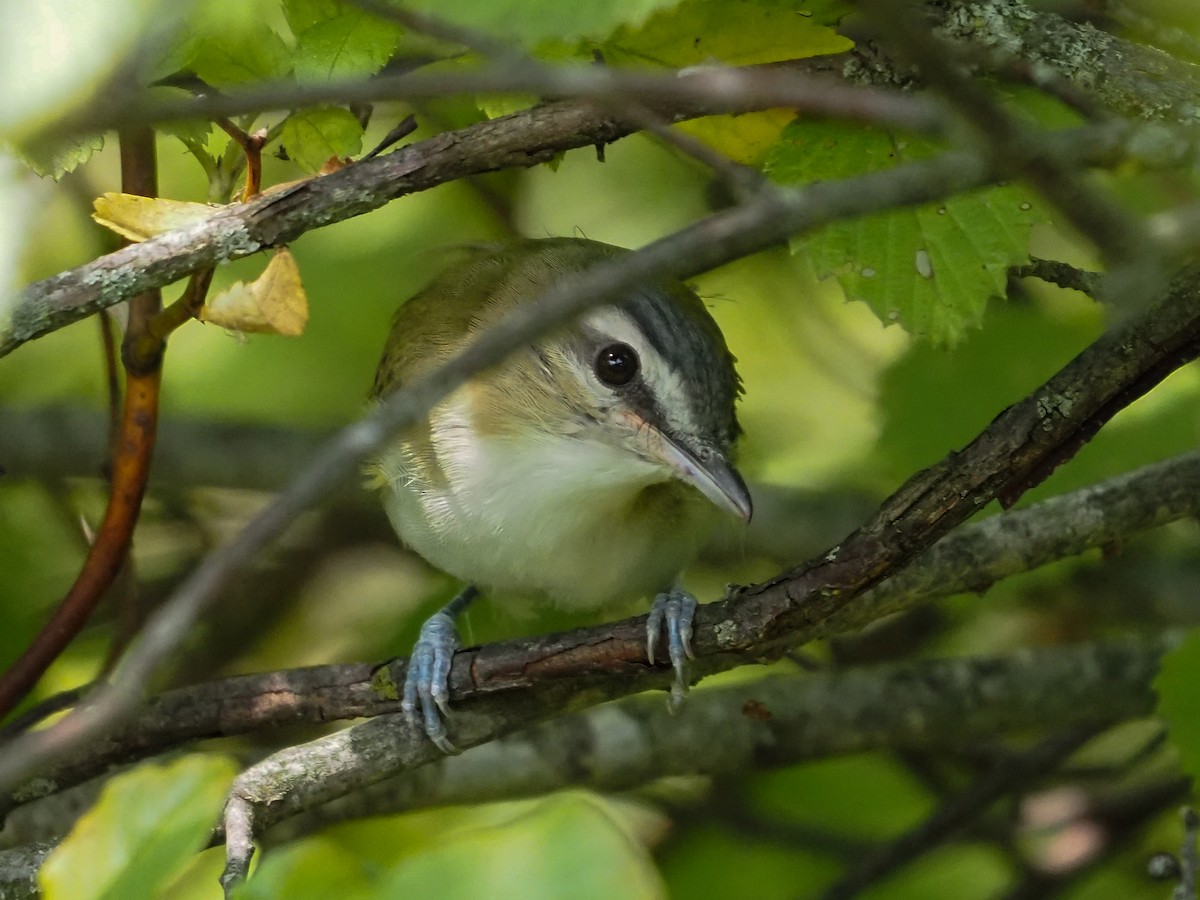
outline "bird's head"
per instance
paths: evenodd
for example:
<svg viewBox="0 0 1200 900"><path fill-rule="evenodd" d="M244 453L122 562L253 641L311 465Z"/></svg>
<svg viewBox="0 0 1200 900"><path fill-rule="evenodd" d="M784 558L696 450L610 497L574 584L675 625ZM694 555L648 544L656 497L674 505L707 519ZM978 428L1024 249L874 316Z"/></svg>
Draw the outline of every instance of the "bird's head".
<svg viewBox="0 0 1200 900"><path fill-rule="evenodd" d="M603 466L627 467L631 476L648 482L677 480L693 487L718 507L748 521L752 510L750 495L731 458L739 430L734 406L741 389L732 356L715 321L696 294L677 280L639 286L617 304L596 308L569 325L525 347L468 386L471 433L519 445L563 438L564 454L584 444L616 451L603 455ZM533 299L560 278L629 251L586 240L567 238L529 241L479 254L401 308L391 338L411 346L392 349L394 365L386 354L379 372L410 375L421 348L411 348L413 341L440 348L451 346L450 329L477 333L515 306ZM595 473L600 482L621 472Z"/></svg>

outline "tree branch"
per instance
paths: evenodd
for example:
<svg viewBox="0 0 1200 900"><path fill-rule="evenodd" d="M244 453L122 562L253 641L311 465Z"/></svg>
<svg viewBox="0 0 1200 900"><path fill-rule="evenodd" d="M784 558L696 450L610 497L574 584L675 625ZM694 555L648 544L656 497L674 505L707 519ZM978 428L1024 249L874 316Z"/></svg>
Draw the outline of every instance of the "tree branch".
<svg viewBox="0 0 1200 900"><path fill-rule="evenodd" d="M1194 300L1200 288L1200 271L1190 269L1175 282L1169 298L1100 339L1042 387L1004 412L970 445L903 485L868 523L819 560L767 582L736 591L727 599L701 607L696 619L694 672L705 674L779 654L782 645L801 641L859 594L885 580L994 497L1010 504L1081 447L1112 415L1200 351L1200 313ZM487 704L468 703L453 722L452 741L463 748L487 741L585 697L591 704L664 683L664 673L646 671L644 660L644 617L616 624L606 634L540 637L514 643L515 652L498 652L498 645L457 653L450 678L453 698L490 696ZM386 756L393 772L426 764L436 752L416 729L387 717L387 736L377 736L381 718L310 745L276 754L288 780L274 782L270 815L287 808L288 793L307 787L304 765L312 762L321 774L319 789L327 799L358 786L362 763L387 744ZM252 844L251 834L240 831L229 843L228 879L244 876ZM234 795L228 808L231 821L256 827L255 817L266 812L255 801ZM357 750L359 741L370 741L373 750L365 758ZM501 708L511 715L495 717Z"/></svg>
<svg viewBox="0 0 1200 900"><path fill-rule="evenodd" d="M1199 451L1146 467L1090 487L956 530L891 580L866 593L809 635L826 637L853 630L883 616L966 591L980 591L1008 576L1128 538L1139 531L1200 514L1200 455ZM142 713L118 732L88 746L37 781L26 784L0 804L0 814L34 798L71 787L118 765L128 764L197 740L243 734L307 722L314 724L396 712L398 704L372 689L373 665L359 664L315 667L237 677L167 692L150 700ZM575 633L580 640L597 639L607 628L601 627ZM519 651L522 642L509 642L509 652Z"/></svg>
<svg viewBox="0 0 1200 900"><path fill-rule="evenodd" d="M368 212L391 200L453 180L505 168L532 166L568 149L611 142L636 130L636 123L623 121L586 104L560 101L449 132L241 204L226 206L198 225L158 236L26 287L19 295L9 323L0 322L0 354L143 290L168 284L195 270L216 265L294 240L305 231ZM766 240L752 242L746 252L818 224L901 205L930 201L992 182L1001 175L975 153L951 153L942 157L859 178L796 190L772 189L767 208L781 217ZM1128 143L1140 133L1135 127L1114 122L1046 137L1044 149L1066 165L1109 166L1129 155ZM653 109L667 120L677 121L699 115L771 107L774 103L743 103L704 107L677 105ZM1160 155L1187 151L1158 130L1149 141ZM809 206L835 183L844 185L815 209ZM705 72L678 79L718 77L720 73ZM681 267L688 277L703 267ZM721 262L738 256L726 253Z"/></svg>
<svg viewBox="0 0 1200 900"><path fill-rule="evenodd" d="M377 783L306 811L299 820L280 827L291 837L337 821L417 808L522 798L580 785L605 792L633 789L661 777L689 774L717 776L792 765L804 761L876 749L953 750L1007 733L1043 730L1048 721L1064 727L1117 721L1152 711L1155 700L1150 686L1166 643L1126 641L1058 647L1006 656L911 662L843 672L768 677L745 684L697 691L678 715L656 699L642 697L562 717Z"/></svg>

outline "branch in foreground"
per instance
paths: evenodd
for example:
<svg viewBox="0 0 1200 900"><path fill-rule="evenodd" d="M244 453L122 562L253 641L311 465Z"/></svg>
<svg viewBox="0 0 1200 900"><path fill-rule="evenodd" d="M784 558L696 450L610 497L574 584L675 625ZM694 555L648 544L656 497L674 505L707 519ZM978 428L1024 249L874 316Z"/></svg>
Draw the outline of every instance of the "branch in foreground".
<svg viewBox="0 0 1200 900"><path fill-rule="evenodd" d="M1101 724L1150 711L1155 703L1150 684L1163 648L1127 642L1020 653L1009 658L927 662L820 676L781 678L696 694L698 703L675 718L636 703L598 710L569 721L568 730L557 730L562 720L542 726L530 736L542 746L559 747L559 767L542 776L551 787L565 768L581 778L578 749L594 742L602 747L585 782L607 789L634 786L662 774L704 772L710 767L782 764L820 755L884 746L895 747L930 745L951 746L983 730L990 733L1057 722ZM333 763L339 781L347 772L345 756L354 755L356 780L343 781L340 796L359 792L395 772L394 759L414 753L402 715L392 714L302 746L289 748L245 771L235 782L226 812L228 864L225 881L240 876L252 850L251 834L331 798L319 779L302 777L305 771L328 772L324 764ZM527 710L524 696L511 694L459 714L469 722L457 734L493 735ZM474 801L490 796L488 776L471 782ZM655 722L653 732L644 724L631 730L631 710L641 710L642 722ZM433 750L429 760L452 772L454 763ZM747 702L763 705L766 714L747 714ZM423 773L409 779L419 795ZM519 766L525 779L538 767ZM482 759L498 764L496 749ZM435 794L439 769L429 776ZM478 759L466 771L479 776ZM519 737L509 748L526 746ZM1024 718L1036 707L1036 718Z"/></svg>
<svg viewBox="0 0 1200 900"><path fill-rule="evenodd" d="M949 750L1009 733L1043 730L1048 722L1063 726L1112 722L1152 712L1155 700L1150 686L1166 642L1127 641L1059 647L999 657L912 662L847 672L768 677L746 684L697 691L680 714L671 714L658 699L638 698L558 719L385 780L309 810L271 834L293 836L338 821L417 808L529 797L574 785L605 791L629 790L663 776L733 774L874 749Z"/></svg>
<svg viewBox="0 0 1200 900"><path fill-rule="evenodd" d="M777 655L786 644L796 643L858 595L886 579L994 498L1009 504L1066 460L1115 414L1200 351L1200 313L1194 300L1200 288L1200 270L1190 269L1174 280L1171 293L1154 307L1098 340L1039 389L1001 414L969 446L914 477L885 502L877 515L824 557L774 580L736 591L730 598L700 608L694 641L697 673L709 673ZM492 695L487 704L471 704L460 714L450 737L457 746L470 747L531 723L551 709L581 702L596 703L663 683L662 673L646 673L640 620L619 623L595 643L563 642L561 635L518 642L521 652L502 656L495 646L457 653L450 677L453 698ZM376 740L381 718L302 748L281 752L271 761L286 777L270 785L271 805L234 793L227 807L227 885L243 877L249 864L254 828L262 825L259 817L288 811L290 792L312 788L304 766L314 761L321 780L315 787L327 800L358 787L363 761L355 745ZM425 764L436 752L407 723L390 723L388 753L395 772ZM495 718L501 708L512 716Z"/></svg>
<svg viewBox="0 0 1200 900"><path fill-rule="evenodd" d="M339 821L418 808L528 797L576 785L609 792L635 788L661 777L689 774L721 776L874 749L955 750L1003 734L1043 730L1048 721L1065 726L1113 722L1150 712L1155 701L1150 686L1168 639L1157 638L1059 647L996 657L913 662L837 673L772 676L749 683L697 691L680 715L670 714L660 701L644 697L563 717L454 757L441 757L422 769L372 784L359 791L311 809L272 832L271 839L285 839ZM27 842L29 832L17 815L4 832L6 839ZM56 824L61 834L74 809ZM42 818L36 827L43 832L50 824Z"/></svg>
<svg viewBox="0 0 1200 900"><path fill-rule="evenodd" d="M852 631L886 615L966 591L982 592L993 583L1048 563L1129 538L1136 532L1200 514L1200 455L1199 451L1143 468L1093 486L956 530L893 578L862 596L806 636L810 639ZM0 814L48 793L69 788L119 765L128 764L197 740L236 735L307 722L315 724L396 712L398 704L375 693L370 684L373 666L360 664L317 667L236 677L168 692L151 699L142 713L117 733L91 744L35 782L27 784L0 802ZM595 643L603 638L608 625L556 636L561 642ZM524 647L520 641L491 647L506 654L519 653Z"/></svg>
<svg viewBox="0 0 1200 900"><path fill-rule="evenodd" d="M503 359L508 352L590 308L601 305L640 285L665 277L686 278L770 245L789 234L886 206L921 203L986 182L993 174L977 155L952 154L840 182L823 182L800 189L765 189L739 207L719 213L633 253L562 279L537 299L512 311L452 360L398 391L366 418L340 432L294 482L245 527L241 535L212 554L151 619L114 680L99 690L92 702L49 729L21 738L0 761L0 787L12 788L37 767L95 737L137 708L143 686L232 577L255 559L260 548L284 532L299 513L330 492L350 470L379 449L393 432L427 414L435 403L468 378ZM245 205L250 214L267 212L255 203L266 203L279 214L266 217L277 226L305 227L303 192L316 191L333 205L348 203L346 196L328 193L340 176L390 161L398 152ZM1110 154L1129 129L1116 125L1089 130L1087 146L1076 146L1079 134L1061 136L1069 147L1088 156ZM217 220L237 219L236 207L174 237L206 231ZM171 234L130 248L141 251L173 238ZM1166 316L1167 327L1178 323Z"/></svg>
<svg viewBox="0 0 1200 900"><path fill-rule="evenodd" d="M396 198L450 181L499 169L532 166L566 150L610 142L636 131L636 121L625 121L588 103L556 102L449 132L245 203L223 208L203 223L156 237L26 287L19 295L8 322L0 322L0 357L29 341L147 289L166 285L194 271L290 242L308 230L366 213ZM1066 135L1047 135L1043 151L1065 166L1110 165L1127 154L1124 145L1138 129L1113 122ZM924 202L982 185L999 176L973 154L962 160L951 154L940 162L959 177L933 181L938 187L906 203ZM661 104L651 110L671 122L703 115L773 108L775 102L727 101L717 91L717 99L701 105ZM1143 145L1153 147L1157 158L1187 153L1159 126ZM875 202L860 203L849 215L883 210L897 203L886 190ZM678 80L713 77L720 81L721 71L692 74ZM799 230L798 225L778 230L777 239ZM964 162L972 174L962 179Z"/></svg>

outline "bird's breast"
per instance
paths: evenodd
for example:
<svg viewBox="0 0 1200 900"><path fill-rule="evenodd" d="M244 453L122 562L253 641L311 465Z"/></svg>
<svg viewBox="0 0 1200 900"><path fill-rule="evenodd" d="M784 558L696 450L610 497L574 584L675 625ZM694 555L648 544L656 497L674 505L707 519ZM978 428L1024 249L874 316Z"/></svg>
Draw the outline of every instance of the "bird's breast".
<svg viewBox="0 0 1200 900"><path fill-rule="evenodd" d="M494 591L545 596L566 607L592 608L638 598L667 588L691 560L715 519L711 506L695 490L673 479L668 471L619 448L576 435L536 431L528 435L481 435L471 426L465 403L446 403L433 418L431 435L401 441L380 469L390 485L384 506L404 542L434 565L463 580Z"/></svg>

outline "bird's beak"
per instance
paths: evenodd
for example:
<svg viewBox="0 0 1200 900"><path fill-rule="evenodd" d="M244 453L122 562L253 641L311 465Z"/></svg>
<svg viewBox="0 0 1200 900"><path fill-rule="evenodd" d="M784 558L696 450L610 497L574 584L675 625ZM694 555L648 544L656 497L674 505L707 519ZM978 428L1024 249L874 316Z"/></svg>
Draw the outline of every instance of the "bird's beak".
<svg viewBox="0 0 1200 900"><path fill-rule="evenodd" d="M749 523L753 510L752 499L745 483L739 473L722 454L715 450L697 454L643 420L641 425L650 455L670 467L681 480L693 486L718 507L737 516L744 522Z"/></svg>

